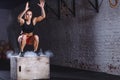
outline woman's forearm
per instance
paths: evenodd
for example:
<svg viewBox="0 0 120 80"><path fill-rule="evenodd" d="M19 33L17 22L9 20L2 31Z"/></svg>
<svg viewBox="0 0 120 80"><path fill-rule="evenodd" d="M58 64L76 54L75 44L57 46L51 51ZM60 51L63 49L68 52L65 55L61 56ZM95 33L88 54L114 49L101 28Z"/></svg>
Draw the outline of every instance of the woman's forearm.
<svg viewBox="0 0 120 80"><path fill-rule="evenodd" d="M23 12L18 15L18 19L21 19L23 17L27 10L24 10Z"/></svg>
<svg viewBox="0 0 120 80"><path fill-rule="evenodd" d="M41 7L41 15L44 19L46 16L46 15L44 7Z"/></svg>
<svg viewBox="0 0 120 80"><path fill-rule="evenodd" d="M21 19L29 8L29 2L27 2L25 8L25 9L20 15L19 13L18 19Z"/></svg>

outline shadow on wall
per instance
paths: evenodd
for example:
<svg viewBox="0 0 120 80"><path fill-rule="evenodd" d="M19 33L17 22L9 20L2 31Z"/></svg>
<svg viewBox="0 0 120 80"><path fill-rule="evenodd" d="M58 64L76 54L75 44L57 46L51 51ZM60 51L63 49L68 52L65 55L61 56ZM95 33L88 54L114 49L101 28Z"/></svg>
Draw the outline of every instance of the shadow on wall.
<svg viewBox="0 0 120 80"><path fill-rule="evenodd" d="M54 52L56 56L53 58L52 62L57 65L73 67L77 68L86 69L91 69L97 66L95 63L94 59L96 55L95 49L96 47L94 43L95 41L95 17L98 13L95 12L93 8L93 10L89 8L92 8L90 4L89 4L87 0L76 0L76 15L75 19L74 17L65 18L61 18L61 20L51 19L51 22L48 18L49 21L47 22L49 23L51 27L49 35L50 37L50 47Z"/></svg>
<svg viewBox="0 0 120 80"><path fill-rule="evenodd" d="M95 41L95 31L96 33L95 28L95 16L99 13L96 13L96 11L91 6L87 0L81 0L81 3L77 3L78 5L77 4L77 9L80 9L75 11L80 11L76 13L78 14L78 17L79 18L77 18L80 25L79 28L80 26L80 32L78 32L80 35L76 37L80 37L79 40L80 42L78 43L79 47L79 53L81 54L78 54L79 58L78 56L78 61L79 61L77 65L79 66L79 68L83 69L92 70L100 68L98 67L99 66L95 64L95 57L97 54L95 50L96 50Z"/></svg>
<svg viewBox="0 0 120 80"><path fill-rule="evenodd" d="M97 14L100 14L95 12L97 11L95 11L91 5L87 2L89 1L82 0L81 6L84 6L81 10L79 14L80 15L79 19L80 19L79 21L81 22L80 29L81 27L80 40L80 45L79 47L80 51L79 51L80 53L79 58L80 56L81 60L80 59L77 61L80 61L79 66L80 68L89 70L93 70L97 69L97 70L99 69L99 65L96 64L95 58L97 54L96 49L95 41L97 40L95 40L96 38L95 39L96 35L95 31L96 33L95 29L96 31L95 24L95 20L96 20L95 18Z"/></svg>
<svg viewBox="0 0 120 80"><path fill-rule="evenodd" d="M12 12L11 10L11 16L12 20L10 25L8 26L7 31L8 35L8 39L10 43L14 50L18 50L18 44L17 39L20 32L20 27L18 27L18 24L16 15L13 10Z"/></svg>

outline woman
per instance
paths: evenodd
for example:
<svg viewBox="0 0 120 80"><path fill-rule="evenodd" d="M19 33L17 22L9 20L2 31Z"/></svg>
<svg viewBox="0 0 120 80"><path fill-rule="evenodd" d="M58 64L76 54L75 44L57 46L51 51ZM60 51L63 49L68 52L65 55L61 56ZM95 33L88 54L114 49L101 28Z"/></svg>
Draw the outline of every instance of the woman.
<svg viewBox="0 0 120 80"><path fill-rule="evenodd" d="M20 41L20 49L21 53L23 53L25 45L26 45L26 40L31 37L34 37L34 43L33 41L34 48L34 52L36 52L38 48L39 41L39 37L38 36L33 34L34 28L36 24L37 23L43 20L46 16L44 8L45 1L44 0L40 0L40 5L38 2L38 5L41 9L41 16L36 17L32 18L32 11L29 10L29 4L27 1L25 9L20 15L19 13L18 20L19 21L21 28L22 26L22 36L21 34L18 38L19 43Z"/></svg>

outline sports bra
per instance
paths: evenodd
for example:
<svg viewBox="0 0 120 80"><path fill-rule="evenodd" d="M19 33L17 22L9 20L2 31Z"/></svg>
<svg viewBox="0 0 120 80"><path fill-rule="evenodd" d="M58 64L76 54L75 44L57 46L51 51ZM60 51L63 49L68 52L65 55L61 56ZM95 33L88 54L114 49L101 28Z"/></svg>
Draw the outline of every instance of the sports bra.
<svg viewBox="0 0 120 80"><path fill-rule="evenodd" d="M35 27L32 23L32 22L28 25L27 23L26 25L26 20L25 23L20 27L22 27L23 34L24 33L29 33L34 32L34 27Z"/></svg>

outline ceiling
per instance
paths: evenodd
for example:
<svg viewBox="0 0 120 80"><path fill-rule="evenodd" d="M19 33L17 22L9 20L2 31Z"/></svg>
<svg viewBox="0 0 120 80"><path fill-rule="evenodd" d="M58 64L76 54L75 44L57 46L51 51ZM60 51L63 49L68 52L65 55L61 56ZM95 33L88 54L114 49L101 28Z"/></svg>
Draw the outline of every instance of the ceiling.
<svg viewBox="0 0 120 80"><path fill-rule="evenodd" d="M26 2L27 1L29 0L0 0L0 9L13 9L18 6Z"/></svg>

